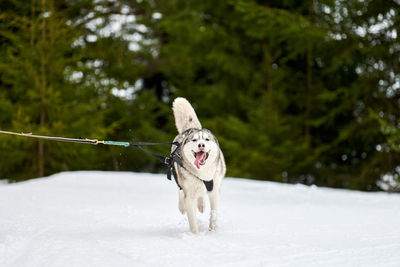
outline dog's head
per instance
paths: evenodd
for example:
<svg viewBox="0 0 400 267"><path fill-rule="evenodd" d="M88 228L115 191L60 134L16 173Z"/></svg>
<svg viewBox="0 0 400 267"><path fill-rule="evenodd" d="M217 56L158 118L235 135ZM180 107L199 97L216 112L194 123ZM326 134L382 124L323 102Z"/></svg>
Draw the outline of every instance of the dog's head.
<svg viewBox="0 0 400 267"><path fill-rule="evenodd" d="M209 130L205 129L192 129L184 139L184 143L182 148L183 152L183 157L192 164L196 169L200 170L214 163L219 154L219 145L217 140L215 136Z"/></svg>

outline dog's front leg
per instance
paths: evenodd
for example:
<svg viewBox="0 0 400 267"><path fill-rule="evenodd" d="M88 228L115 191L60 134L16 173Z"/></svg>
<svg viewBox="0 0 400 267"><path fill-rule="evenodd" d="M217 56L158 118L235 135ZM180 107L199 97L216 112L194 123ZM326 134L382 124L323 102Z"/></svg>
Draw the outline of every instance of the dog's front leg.
<svg viewBox="0 0 400 267"><path fill-rule="evenodd" d="M210 211L209 230L211 231L216 229L217 223L217 214L219 198L219 191L214 189L213 191L208 194L209 195L210 205L211 211Z"/></svg>
<svg viewBox="0 0 400 267"><path fill-rule="evenodd" d="M199 233L198 232L198 228L196 214L196 198L190 195L186 195L185 199L185 203L187 215L191 232L195 234Z"/></svg>

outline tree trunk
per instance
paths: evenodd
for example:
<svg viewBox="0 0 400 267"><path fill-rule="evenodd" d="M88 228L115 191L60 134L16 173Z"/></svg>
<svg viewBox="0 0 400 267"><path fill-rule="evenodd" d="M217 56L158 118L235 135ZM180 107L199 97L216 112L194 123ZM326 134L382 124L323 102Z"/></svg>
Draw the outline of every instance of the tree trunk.
<svg viewBox="0 0 400 267"><path fill-rule="evenodd" d="M46 73L46 53L45 49L46 39L46 19L45 15L46 9L46 0L42 0L42 18L41 39L42 37L41 44L41 77L40 98L41 102L40 115L40 120L39 124L41 129L43 129L45 122L46 115L45 104L45 96L47 80ZM42 141L39 141L38 146L38 163L39 175L40 177L44 176L45 172L45 159L44 161L45 156L44 145Z"/></svg>
<svg viewBox="0 0 400 267"><path fill-rule="evenodd" d="M312 44L310 41L307 45L307 71L306 69L307 77L306 93L305 122L305 141L308 148L310 145L311 138L310 134L311 114L311 108L312 86L312 71L313 63L312 48ZM309 6L309 18L311 22L313 18L313 1Z"/></svg>
<svg viewBox="0 0 400 267"><path fill-rule="evenodd" d="M308 147L310 143L310 121L311 105L311 101L312 81L312 45L308 43L307 60L307 83L306 94L305 121L305 140Z"/></svg>

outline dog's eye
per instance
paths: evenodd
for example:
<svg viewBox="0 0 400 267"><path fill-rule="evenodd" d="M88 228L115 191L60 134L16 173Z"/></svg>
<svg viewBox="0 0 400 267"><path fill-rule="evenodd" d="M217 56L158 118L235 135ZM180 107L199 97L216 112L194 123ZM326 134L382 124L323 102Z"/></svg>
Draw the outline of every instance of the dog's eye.
<svg viewBox="0 0 400 267"><path fill-rule="evenodd" d="M194 142L195 142L198 140L196 139L191 140Z"/></svg>
<svg viewBox="0 0 400 267"><path fill-rule="evenodd" d="M207 138L204 140L209 141L211 141Z"/></svg>

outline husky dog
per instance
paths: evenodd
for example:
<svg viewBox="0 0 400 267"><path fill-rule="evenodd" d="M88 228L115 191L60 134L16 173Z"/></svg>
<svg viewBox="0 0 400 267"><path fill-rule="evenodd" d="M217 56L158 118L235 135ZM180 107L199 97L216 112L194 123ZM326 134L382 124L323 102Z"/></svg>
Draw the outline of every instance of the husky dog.
<svg viewBox="0 0 400 267"><path fill-rule="evenodd" d="M226 167L224 157L217 140L210 130L203 129L191 104L184 98L176 98L173 103L173 110L176 126L179 133L173 141L181 144L177 151L182 161L182 166L174 163L177 175L177 182L181 190L179 190L179 209L182 214L187 213L190 229L192 233L198 233L198 228L196 214L196 206L202 214L205 208L204 194L208 194L210 202L211 210L209 224L209 230L213 230L216 228L217 216L217 211L219 199L221 182L225 175ZM177 146L172 145L172 152Z"/></svg>

